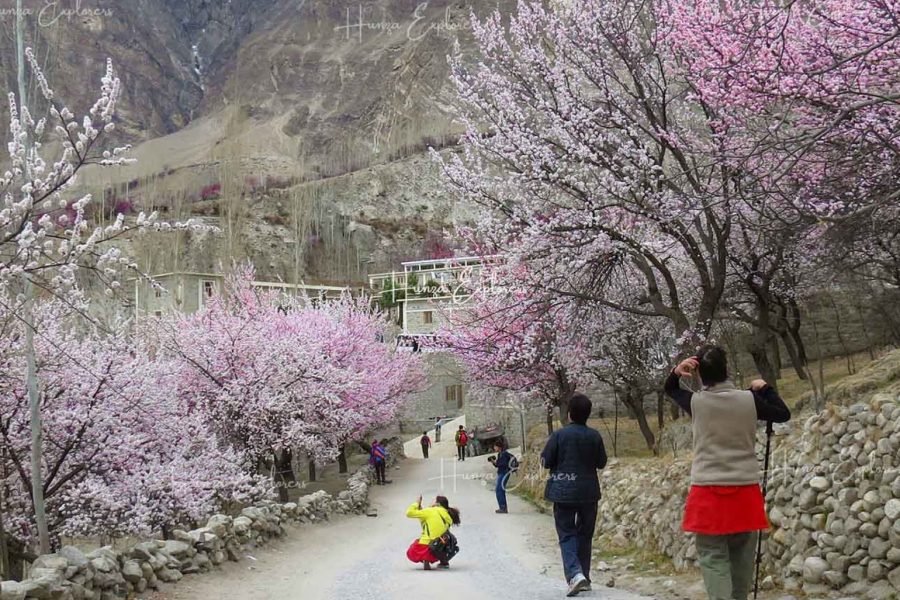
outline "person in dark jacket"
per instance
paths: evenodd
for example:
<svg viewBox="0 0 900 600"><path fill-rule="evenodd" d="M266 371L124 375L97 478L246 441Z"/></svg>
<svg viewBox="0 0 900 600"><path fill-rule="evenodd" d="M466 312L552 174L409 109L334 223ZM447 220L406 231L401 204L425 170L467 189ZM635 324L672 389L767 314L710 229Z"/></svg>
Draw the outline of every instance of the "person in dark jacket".
<svg viewBox="0 0 900 600"><path fill-rule="evenodd" d="M495 491L498 504L497 514L508 514L508 507L506 495L506 487L511 473L510 464L513 455L506 449L505 444L501 441L497 441L494 446L495 451L498 453L496 457L489 457L489 461L494 465L497 470L497 475L495 487Z"/></svg>
<svg viewBox="0 0 900 600"><path fill-rule="evenodd" d="M604 443L598 431L586 425L592 409L591 399L582 394L576 394L570 399L569 412L570 424L552 433L541 454L542 466L550 471L545 490L544 499L553 503L554 518L560 546L565 577L568 584L568 597L591 589L590 570L592 542L597 517L598 505L601 496L597 470L606 467L607 459Z"/></svg>

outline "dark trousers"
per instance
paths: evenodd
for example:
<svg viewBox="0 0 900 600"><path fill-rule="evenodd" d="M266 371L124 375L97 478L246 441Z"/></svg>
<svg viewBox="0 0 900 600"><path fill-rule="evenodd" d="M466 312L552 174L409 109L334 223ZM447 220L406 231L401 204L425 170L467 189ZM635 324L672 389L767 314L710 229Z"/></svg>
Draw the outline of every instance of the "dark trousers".
<svg viewBox="0 0 900 600"><path fill-rule="evenodd" d="M424 444L421 446L422 448L423 457L427 460L429 452L429 447Z"/></svg>
<svg viewBox="0 0 900 600"><path fill-rule="evenodd" d="M465 460L465 448L467 447L460 445L457 446L458 452L458 460Z"/></svg>
<svg viewBox="0 0 900 600"><path fill-rule="evenodd" d="M386 481L385 475L386 467L385 462L381 461L376 461L374 465L375 469L376 477L376 482L383 483Z"/></svg>
<svg viewBox="0 0 900 600"><path fill-rule="evenodd" d="M499 509L504 511L508 510L506 493L506 489L510 476L510 472L498 473L495 485L495 493Z"/></svg>
<svg viewBox="0 0 900 600"><path fill-rule="evenodd" d="M597 502L575 504L561 503L554 503L553 511L555 524L558 536L565 576L567 582L580 572L590 581L590 569L592 540L595 528L598 508Z"/></svg>

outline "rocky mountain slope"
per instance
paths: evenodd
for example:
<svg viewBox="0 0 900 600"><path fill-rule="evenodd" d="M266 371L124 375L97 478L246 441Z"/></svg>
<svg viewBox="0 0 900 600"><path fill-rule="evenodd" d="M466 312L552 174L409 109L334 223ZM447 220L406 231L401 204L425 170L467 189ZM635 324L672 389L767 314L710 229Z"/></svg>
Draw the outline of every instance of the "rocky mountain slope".
<svg viewBox="0 0 900 600"><path fill-rule="evenodd" d="M459 130L453 122L454 91L448 80L447 56L458 38L464 53L471 51L468 15L490 11L499 4L459 0L96 0L71 1L25 0L28 44L35 48L53 86L75 112L88 108L108 56L112 58L125 87L117 136L135 144L136 166L84 173L80 185L106 202L105 213L114 205L163 207L173 215L204 214L215 220L228 214L230 235L252 241L238 252L233 239L228 242L229 258L274 254L265 264L296 263L296 253L278 242L310 218L309 206L285 206L311 196L343 229L335 239L353 238L359 214L378 204L376 236L361 247L338 248L338 253L367 255L360 260L384 269L399 255L416 256L423 229L440 231L452 226L460 213L440 190L432 165L421 157L428 146L451 146ZM0 79L14 89L14 45L14 13L0 13ZM155 257L155 262L202 264L222 259L196 247L177 256ZM412 245L371 256L370 249L383 244L382 233L389 242L416 239ZM431 222L407 218L417 210L434 216ZM266 227L275 229L271 240L259 240ZM338 272L336 264L312 276ZM243 229L233 230L237 216Z"/></svg>

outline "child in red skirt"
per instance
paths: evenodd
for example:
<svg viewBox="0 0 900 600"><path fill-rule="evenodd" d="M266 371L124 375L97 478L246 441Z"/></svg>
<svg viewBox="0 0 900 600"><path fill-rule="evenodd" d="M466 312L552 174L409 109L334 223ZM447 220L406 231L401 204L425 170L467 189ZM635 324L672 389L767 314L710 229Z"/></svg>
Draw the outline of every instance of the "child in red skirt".
<svg viewBox="0 0 900 600"><path fill-rule="evenodd" d="M444 534L451 526L460 524L460 512L455 508L450 507L447 497L437 496L432 507L422 508L422 497L420 496L417 501L410 505L406 512L406 517L418 519L421 523L422 533L420 537L411 544L407 551L407 556L413 563L423 563L425 570L431 570L431 563L438 562L441 568L449 568L449 563L441 561L433 555L429 548L430 543Z"/></svg>
<svg viewBox="0 0 900 600"><path fill-rule="evenodd" d="M749 390L739 390L728 380L726 352L718 346L704 346L697 355L681 362L670 374L665 385L665 391L680 407L692 416L694 454L691 472L691 487L686 501L683 529L696 535L698 558L709 598L716 600L745 600L751 590L755 552L759 531L769 529L764 500L759 485L759 467L755 448L758 421L787 422L791 413L775 389L762 380L753 380ZM691 377L695 373L699 375L704 388L694 393L680 388L680 377Z"/></svg>

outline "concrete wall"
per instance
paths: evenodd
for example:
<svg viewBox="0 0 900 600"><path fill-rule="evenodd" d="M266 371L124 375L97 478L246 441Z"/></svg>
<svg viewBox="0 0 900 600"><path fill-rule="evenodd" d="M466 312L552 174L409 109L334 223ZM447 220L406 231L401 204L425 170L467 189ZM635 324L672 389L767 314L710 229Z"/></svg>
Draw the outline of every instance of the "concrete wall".
<svg viewBox="0 0 900 600"><path fill-rule="evenodd" d="M434 418L438 416L457 417L465 412L465 404L468 393L468 386L464 381L463 369L451 355L444 353L423 353L428 373L428 389L412 396L407 405L401 412L400 420L401 431L410 432L422 431L433 426ZM461 386L463 404L461 408L458 401L448 401L446 388L453 385Z"/></svg>

